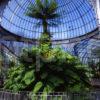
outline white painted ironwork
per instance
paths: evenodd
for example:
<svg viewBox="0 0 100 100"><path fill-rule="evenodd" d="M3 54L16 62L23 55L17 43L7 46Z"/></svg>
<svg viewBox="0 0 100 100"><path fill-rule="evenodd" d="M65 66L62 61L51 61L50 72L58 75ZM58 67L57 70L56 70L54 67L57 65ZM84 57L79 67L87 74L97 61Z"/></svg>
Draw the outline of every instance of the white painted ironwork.
<svg viewBox="0 0 100 100"><path fill-rule="evenodd" d="M91 5L93 8L95 12L97 21L97 24L100 25L100 0L88 0Z"/></svg>

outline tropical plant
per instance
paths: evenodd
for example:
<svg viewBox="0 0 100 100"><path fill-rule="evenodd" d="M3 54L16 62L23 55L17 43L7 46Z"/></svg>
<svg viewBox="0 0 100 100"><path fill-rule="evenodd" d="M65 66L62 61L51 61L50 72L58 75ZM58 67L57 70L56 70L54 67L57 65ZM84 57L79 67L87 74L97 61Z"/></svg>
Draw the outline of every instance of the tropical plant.
<svg viewBox="0 0 100 100"><path fill-rule="evenodd" d="M16 91L24 91L22 90L29 91L33 91L34 93L41 92L45 92L43 93L50 92L63 92L69 90L71 91L76 89L79 90L83 87L84 87L84 89L90 86L89 81L89 74L90 72L88 67L84 67L77 58L57 47L55 48L49 48L49 45L47 44L41 44L41 46L35 47L29 50L30 49L24 49L24 50L20 58L20 65L17 67L11 68L8 73L8 77L6 81L5 82L5 89L8 89ZM40 69L37 73L36 69L38 65L40 68ZM39 56L38 55L39 62L35 61L37 60L37 53Z"/></svg>
<svg viewBox="0 0 100 100"><path fill-rule="evenodd" d="M58 5L56 1L54 0L36 0L35 4L32 4L32 2L28 8L28 10L26 14L28 16L36 19L40 21L36 24L38 25L42 25L43 27L43 34L47 34L49 37L50 39L51 35L50 32L48 30L48 26L57 26L58 25L58 21L56 20L55 22L55 19L59 17L59 14L55 11L57 11Z"/></svg>
<svg viewBox="0 0 100 100"><path fill-rule="evenodd" d="M86 67L80 63L79 59L64 51L60 48L56 47L54 48L50 48L50 34L48 31L48 26L51 25L50 21L60 16L56 13L57 8L57 4L56 1L52 0L46 0L40 1L42 0L36 0L36 4L31 4L27 13L27 15L33 18L39 19L42 23L43 29L43 36L39 39L40 45L36 47L34 47L30 49L24 49L21 55L19 60L20 64L18 66L12 67L9 69L6 81L5 80L4 88L16 91L33 91L34 93L43 92L63 92L68 90L72 91L73 90L81 90L81 89L83 86L85 90L87 88L90 86L89 81L90 77L89 76L90 71L88 67ZM52 25L56 25L56 24L52 22ZM37 69L37 68L39 68L38 72Z"/></svg>

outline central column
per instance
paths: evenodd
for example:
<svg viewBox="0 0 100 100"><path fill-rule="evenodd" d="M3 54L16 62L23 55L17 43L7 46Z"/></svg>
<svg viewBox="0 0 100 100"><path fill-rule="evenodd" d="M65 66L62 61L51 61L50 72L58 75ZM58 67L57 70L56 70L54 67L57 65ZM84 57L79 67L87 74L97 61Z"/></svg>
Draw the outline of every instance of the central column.
<svg viewBox="0 0 100 100"><path fill-rule="evenodd" d="M96 15L97 19L97 23L100 27L100 0L96 0Z"/></svg>

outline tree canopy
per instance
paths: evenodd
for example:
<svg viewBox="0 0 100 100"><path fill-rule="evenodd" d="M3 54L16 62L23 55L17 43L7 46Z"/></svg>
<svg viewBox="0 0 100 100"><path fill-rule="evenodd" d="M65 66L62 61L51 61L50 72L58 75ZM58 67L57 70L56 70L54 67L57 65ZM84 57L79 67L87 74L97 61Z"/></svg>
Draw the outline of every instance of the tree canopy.
<svg viewBox="0 0 100 100"><path fill-rule="evenodd" d="M60 16L57 12L58 6L57 2L54 0L35 0L35 2L33 5L32 2L28 8L28 11L26 13L27 16L34 18L38 20L41 20L36 24L38 25L42 25L43 27L43 33L49 35L50 38L51 36L51 35L49 31L48 30L48 26L53 26L53 27L58 25L58 21L56 19L56 21L54 20Z"/></svg>

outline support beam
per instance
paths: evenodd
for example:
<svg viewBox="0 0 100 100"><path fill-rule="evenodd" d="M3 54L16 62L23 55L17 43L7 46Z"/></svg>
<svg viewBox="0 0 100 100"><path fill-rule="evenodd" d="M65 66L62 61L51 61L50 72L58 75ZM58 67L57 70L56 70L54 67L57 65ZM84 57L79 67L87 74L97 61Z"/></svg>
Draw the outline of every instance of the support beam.
<svg viewBox="0 0 100 100"><path fill-rule="evenodd" d="M1 26L0 27L0 38L1 40L12 41L23 42L27 43L34 44L36 40L35 39L31 39L20 36L10 32L5 29Z"/></svg>
<svg viewBox="0 0 100 100"><path fill-rule="evenodd" d="M35 39L31 39L20 36L17 35L8 31L1 26L0 27L0 38L3 40L10 41L14 41L27 43L31 44L36 45L37 40ZM98 37L99 32L99 28L94 29L93 31L81 36L73 38L68 39L56 40L52 40L53 44L63 44L76 43L88 38L91 38Z"/></svg>

